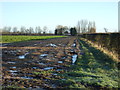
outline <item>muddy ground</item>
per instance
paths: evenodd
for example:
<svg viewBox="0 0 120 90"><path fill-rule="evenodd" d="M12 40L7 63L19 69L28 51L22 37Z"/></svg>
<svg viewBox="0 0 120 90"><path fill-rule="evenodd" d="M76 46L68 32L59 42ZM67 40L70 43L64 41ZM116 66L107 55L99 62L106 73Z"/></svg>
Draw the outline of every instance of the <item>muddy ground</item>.
<svg viewBox="0 0 120 90"><path fill-rule="evenodd" d="M38 40L22 42L6 44L3 44L2 51L2 77L2 86L5 87L11 87L30 88L61 88L56 83L57 80L61 79L66 80L60 76L59 77L59 73L64 73L63 70L65 71L69 70L69 65L74 65L75 59L78 57L73 55L75 55L81 54L80 53L80 51L78 41L76 38L77 37L67 37L63 38L60 38L44 40Z"/></svg>

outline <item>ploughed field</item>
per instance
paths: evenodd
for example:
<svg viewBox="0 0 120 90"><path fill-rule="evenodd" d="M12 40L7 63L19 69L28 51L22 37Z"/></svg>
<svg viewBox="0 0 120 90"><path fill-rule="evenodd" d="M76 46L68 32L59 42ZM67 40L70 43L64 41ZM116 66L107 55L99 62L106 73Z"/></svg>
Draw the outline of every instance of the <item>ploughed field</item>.
<svg viewBox="0 0 120 90"><path fill-rule="evenodd" d="M66 37L50 39L42 40L36 40L20 42L5 44L3 44L2 51L2 87L5 88L32 88L30 89L37 88L41 89L54 88L105 88L118 88L118 73L116 63L110 58L106 55L102 53L98 50L92 47L85 42L79 38L70 36L72 37Z"/></svg>
<svg viewBox="0 0 120 90"><path fill-rule="evenodd" d="M34 41L27 42L23 42L11 44L9 46L3 47L2 54L2 69L3 75L3 86L17 86L22 88L26 88L30 87L35 88L35 87L44 88L51 87L49 88L58 87L54 85L54 80L59 79L65 79L57 75L58 73L62 73L64 69L65 70L69 69L67 65L71 65L72 63L72 56L78 53L79 52L78 45L79 45L75 37L68 37L66 38L60 38L44 40Z"/></svg>

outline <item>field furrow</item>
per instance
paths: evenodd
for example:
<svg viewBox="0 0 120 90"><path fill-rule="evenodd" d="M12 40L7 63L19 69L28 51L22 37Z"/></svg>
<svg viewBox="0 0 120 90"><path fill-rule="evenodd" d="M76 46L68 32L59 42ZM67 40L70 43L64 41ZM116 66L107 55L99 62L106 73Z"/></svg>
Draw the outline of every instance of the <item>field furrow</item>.
<svg viewBox="0 0 120 90"><path fill-rule="evenodd" d="M16 88L27 88L25 89L32 88L30 89L37 88L41 89L56 88L81 88L92 89L99 88L103 89L108 88L114 88L114 89L118 88L118 76L117 63L114 61L107 55L88 44L80 38L78 37L74 37L70 36L72 37L65 37L53 39L39 40L34 40L26 42L23 42L11 43L2 48L2 71L3 75L2 80L2 85L3 89Z"/></svg>

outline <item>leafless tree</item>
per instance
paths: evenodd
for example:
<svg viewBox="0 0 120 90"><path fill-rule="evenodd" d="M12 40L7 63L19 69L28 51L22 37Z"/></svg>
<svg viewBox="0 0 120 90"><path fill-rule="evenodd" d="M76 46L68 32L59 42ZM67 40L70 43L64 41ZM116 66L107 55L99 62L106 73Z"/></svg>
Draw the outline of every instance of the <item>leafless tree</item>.
<svg viewBox="0 0 120 90"><path fill-rule="evenodd" d="M106 29L105 27L104 29L107 34L108 30L107 27Z"/></svg>
<svg viewBox="0 0 120 90"><path fill-rule="evenodd" d="M47 26L44 26L43 29L43 33L46 34L47 32L47 28L48 30Z"/></svg>
<svg viewBox="0 0 120 90"><path fill-rule="evenodd" d="M10 33L11 31L11 27L9 26L7 31Z"/></svg>
<svg viewBox="0 0 120 90"><path fill-rule="evenodd" d="M25 26L21 26L20 31L21 33L25 33L26 27Z"/></svg>
<svg viewBox="0 0 120 90"><path fill-rule="evenodd" d="M76 29L79 35L81 32L81 26L79 25L81 25L80 22L81 21L78 21Z"/></svg>
<svg viewBox="0 0 120 90"><path fill-rule="evenodd" d="M30 34L34 33L34 31L32 27L29 28L29 32Z"/></svg>
<svg viewBox="0 0 120 90"><path fill-rule="evenodd" d="M37 33L41 34L42 30L40 26L39 26L35 28L35 33Z"/></svg>
<svg viewBox="0 0 120 90"><path fill-rule="evenodd" d="M78 21L77 25L76 29L77 27L77 32L80 33L86 33L87 32L87 28L88 22L87 20L80 20L82 21Z"/></svg>
<svg viewBox="0 0 120 90"><path fill-rule="evenodd" d="M90 33L90 29L92 28L92 22L89 22L88 27L88 33Z"/></svg>
<svg viewBox="0 0 120 90"><path fill-rule="evenodd" d="M88 21L86 20L81 20L82 33L86 33L87 31L87 27Z"/></svg>
<svg viewBox="0 0 120 90"><path fill-rule="evenodd" d="M2 30L2 32L9 33L11 32L11 27L9 26L10 27L5 26Z"/></svg>
<svg viewBox="0 0 120 90"><path fill-rule="evenodd" d="M17 33L18 31L17 32L17 27L13 27L13 33Z"/></svg>

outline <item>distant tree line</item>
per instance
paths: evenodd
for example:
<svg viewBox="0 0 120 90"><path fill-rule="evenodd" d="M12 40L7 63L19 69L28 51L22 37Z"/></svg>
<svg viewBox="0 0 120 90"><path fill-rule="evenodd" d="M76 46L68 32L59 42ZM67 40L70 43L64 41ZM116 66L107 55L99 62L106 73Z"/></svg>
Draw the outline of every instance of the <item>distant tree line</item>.
<svg viewBox="0 0 120 90"><path fill-rule="evenodd" d="M81 20L79 21L78 22L76 27L79 35L79 33L96 33L96 26L94 20L93 22L85 20Z"/></svg>
<svg viewBox="0 0 120 90"><path fill-rule="evenodd" d="M47 34L52 32L50 30L49 32L47 26L44 26L42 30L40 26L34 27L36 28L31 27L27 28L24 26L22 26L18 29L17 27L13 27L13 28L9 26L6 26L1 29L0 30L1 33L4 34Z"/></svg>
<svg viewBox="0 0 120 90"><path fill-rule="evenodd" d="M89 21L89 22L86 20L80 20L82 21L78 21L76 27L73 27L69 28L66 26L58 25L55 30L55 34L58 35L67 35L65 34L72 35L78 35L82 33L96 33L96 29L95 22L93 22Z"/></svg>
<svg viewBox="0 0 120 90"><path fill-rule="evenodd" d="M78 21L76 26L74 27L70 27L61 25L57 25L54 32L55 35L74 35L72 36L77 35L78 35L82 33L96 33L96 28L94 20L93 22L85 20L81 20L79 21ZM31 27L27 28L25 26L21 26L19 29L16 27L12 27L14 28L7 26L6 26L2 28L1 31L3 34L12 34L10 33L17 34L50 34L51 32L50 30L49 32L47 26L44 26L42 30L40 26L34 27L36 28Z"/></svg>

